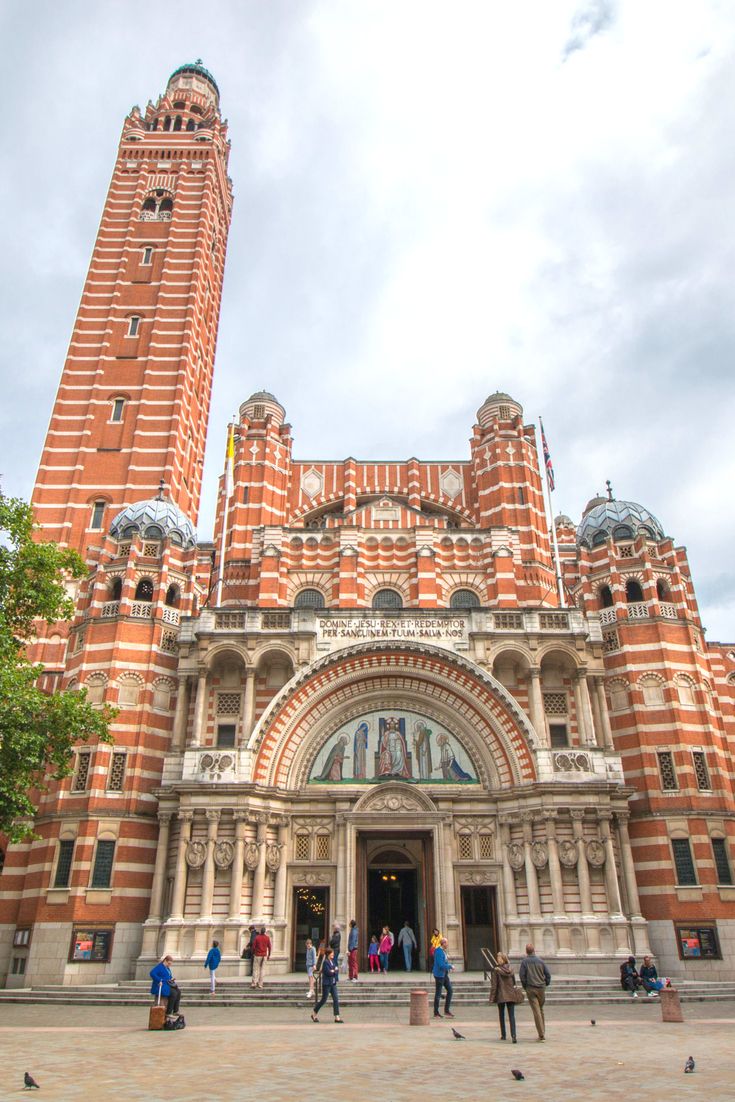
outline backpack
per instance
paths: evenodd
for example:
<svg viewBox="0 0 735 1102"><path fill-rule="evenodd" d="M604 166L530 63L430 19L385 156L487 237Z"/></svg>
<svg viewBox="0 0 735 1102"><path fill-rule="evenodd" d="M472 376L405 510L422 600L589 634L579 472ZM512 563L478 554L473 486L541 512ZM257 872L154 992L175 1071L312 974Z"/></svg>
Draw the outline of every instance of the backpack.
<svg viewBox="0 0 735 1102"><path fill-rule="evenodd" d="M184 1029L186 1025L184 1016L180 1014L172 1021L167 1018L163 1028L169 1031Z"/></svg>

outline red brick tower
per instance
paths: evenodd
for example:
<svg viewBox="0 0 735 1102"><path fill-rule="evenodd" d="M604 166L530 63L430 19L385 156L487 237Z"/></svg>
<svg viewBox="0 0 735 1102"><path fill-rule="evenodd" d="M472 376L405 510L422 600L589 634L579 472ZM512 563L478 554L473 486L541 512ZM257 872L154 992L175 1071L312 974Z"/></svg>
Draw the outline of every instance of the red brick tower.
<svg viewBox="0 0 735 1102"><path fill-rule="evenodd" d="M198 62L176 69L155 106L150 102L143 117L136 106L125 120L118 153L51 420L32 499L38 522L49 538L85 552L91 532L103 532L124 505L155 496L162 478L174 503L197 522L227 236L233 195L227 172L229 144L219 108L219 91L212 75Z"/></svg>

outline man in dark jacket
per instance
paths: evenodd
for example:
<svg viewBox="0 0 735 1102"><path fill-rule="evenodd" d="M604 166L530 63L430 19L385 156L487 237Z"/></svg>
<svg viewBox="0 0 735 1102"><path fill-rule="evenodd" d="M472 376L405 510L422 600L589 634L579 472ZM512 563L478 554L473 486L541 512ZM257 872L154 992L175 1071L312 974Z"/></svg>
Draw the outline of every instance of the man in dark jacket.
<svg viewBox="0 0 735 1102"><path fill-rule="evenodd" d="M641 980L638 972L635 966L636 962L635 957L631 956L620 966L621 980L621 985L623 989L629 991L634 999L638 997L637 991L641 984Z"/></svg>
<svg viewBox="0 0 735 1102"><path fill-rule="evenodd" d="M339 970L339 963L341 944L341 930L338 923L334 923L332 935L329 940L329 947L333 948L334 956L334 964L337 970Z"/></svg>
<svg viewBox="0 0 735 1102"><path fill-rule="evenodd" d="M526 947L526 957L521 963L519 971L519 977L521 984L525 991L533 1014L538 1036L538 1041L542 1043L545 1039L545 1018L544 1014L545 988L551 983L551 975L544 961L536 955L534 946L529 943Z"/></svg>

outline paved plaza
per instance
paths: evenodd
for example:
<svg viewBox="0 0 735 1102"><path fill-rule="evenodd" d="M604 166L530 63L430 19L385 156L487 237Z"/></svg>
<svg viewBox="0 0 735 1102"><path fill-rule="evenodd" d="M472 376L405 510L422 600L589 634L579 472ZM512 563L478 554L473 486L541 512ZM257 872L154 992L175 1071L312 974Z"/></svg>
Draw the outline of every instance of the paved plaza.
<svg viewBox="0 0 735 1102"><path fill-rule="evenodd" d="M148 1033L145 1008L0 1005L0 1100L17 1097L22 1091L23 1072L29 1069L42 1086L38 1097L49 1100L175 1098L179 1102L258 1099L267 1102L296 1102L303 1097L328 1102L465 1102L489 1102L517 1097L527 1102L626 1100L634 1096L714 1102L735 1097L735 1002L687 1004L684 1024L662 1024L658 1007L637 1004L597 1007L595 1028L580 1007L549 1007L546 1044L537 1044L527 1004L519 1009L519 1044L500 1043L494 1007L463 1010L458 1001L455 1022L437 1021L426 1027L408 1027L408 1008L354 1008L343 1026L335 1025L327 1006L317 1026L309 1021L307 1006L282 1008L196 1008L187 1013L187 1029L172 1033ZM683 1075L683 1062L691 1053L697 1062L694 1076ZM515 1082L510 1073L515 1066L525 1072L525 1082ZM467 1037L463 1042L452 1038L451 1023Z"/></svg>

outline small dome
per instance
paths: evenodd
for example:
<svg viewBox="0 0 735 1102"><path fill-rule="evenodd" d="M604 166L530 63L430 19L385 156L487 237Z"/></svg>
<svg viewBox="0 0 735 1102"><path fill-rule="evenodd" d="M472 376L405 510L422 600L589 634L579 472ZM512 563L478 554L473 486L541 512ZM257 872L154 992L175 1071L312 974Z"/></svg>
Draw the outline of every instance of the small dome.
<svg viewBox="0 0 735 1102"><path fill-rule="evenodd" d="M564 514L559 514L554 519L555 527L559 528L568 527L573 529L575 527L574 523L570 517Z"/></svg>
<svg viewBox="0 0 735 1102"><path fill-rule="evenodd" d="M219 100L219 88L213 76L203 65L201 59L197 59L194 63L186 63L178 67L171 75L168 82L167 91L173 86L179 86L183 83L181 78L188 76L194 77L198 81L205 80L214 91L217 101ZM195 84L193 89L197 90Z"/></svg>
<svg viewBox="0 0 735 1102"><path fill-rule="evenodd" d="M239 414L240 420L263 420L270 417L279 425L283 424L285 417L285 410L271 392L259 391L249 397L240 407Z"/></svg>
<svg viewBox="0 0 735 1102"><path fill-rule="evenodd" d="M644 507L637 503L629 501L601 499L597 498L589 502L577 531L577 543L587 547L603 544L610 536L616 541L633 539L640 534L657 541L665 538L665 533L658 519Z"/></svg>
<svg viewBox="0 0 735 1102"><path fill-rule="evenodd" d="M593 509L608 502L608 498L598 495L589 500L583 511L583 516L585 516Z"/></svg>
<svg viewBox="0 0 735 1102"><path fill-rule="evenodd" d="M132 537L139 534L150 540L168 538L175 544L189 549L196 546L196 532L189 518L169 499L155 498L137 502L125 507L113 520L110 529L110 535L118 540Z"/></svg>
<svg viewBox="0 0 735 1102"><path fill-rule="evenodd" d="M488 397L478 411L477 416L480 427L487 428L495 419L510 420L523 415L523 410L521 405L507 393L498 391Z"/></svg>

